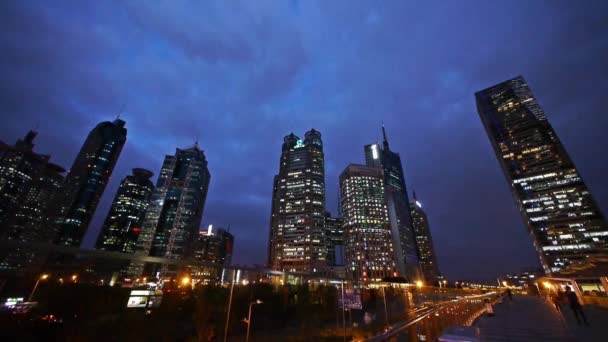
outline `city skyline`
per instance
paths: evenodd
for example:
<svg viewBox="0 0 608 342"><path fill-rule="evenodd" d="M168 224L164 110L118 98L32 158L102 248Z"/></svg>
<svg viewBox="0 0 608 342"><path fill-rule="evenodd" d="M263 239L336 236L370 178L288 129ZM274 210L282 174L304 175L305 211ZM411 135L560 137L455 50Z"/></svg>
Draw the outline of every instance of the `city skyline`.
<svg viewBox="0 0 608 342"><path fill-rule="evenodd" d="M113 17L116 3L92 5L73 14L81 20L99 22L106 35L87 28L77 35L69 30L80 21L62 23L67 7L34 11L28 4L3 4L1 8L24 5L1 12L29 20L2 20L2 24L27 37L34 54L7 35L0 37L0 46L9 53L1 67L5 124L0 129L0 140L13 142L39 123L36 151L51 155L53 163L69 168L91 127L120 113L128 123L130 135L85 238L88 248L94 243L121 179L135 166L159 171L163 156L200 139L214 175L202 224L231 225L239 243L233 263L264 263L272 180L283 132L302 132L313 126L325 135L327 207L334 215L337 211L337 175L349 162L362 163L358 147L378 139L377 128L382 120L391 130L391 149L401 152L408 182L429 205L433 236L442 270L449 277L483 277L491 271L507 273L538 264L533 250L477 114L472 93L522 73L532 85L549 118L604 213L608 203L608 186L602 172L608 165L592 151L606 151L603 135L607 125L601 100L606 87L601 75L606 75L606 36L591 28L604 10L588 4L573 6L556 17L552 6L531 3L524 18L509 17L517 31L506 41L526 52L499 53L505 44L487 40L492 35L509 35L496 24L486 33L478 33L475 24L449 32L456 37L471 36L461 48L449 42L444 49L432 41L449 30L440 24L422 38L406 36L402 47L381 40L395 28L407 32L390 14L405 12L395 4L355 11L341 18L341 24L362 38L353 45L343 46L337 36L319 42L298 22L313 19L319 28L333 33L329 18L305 4L280 10L299 23L292 27L273 15L260 32L270 38L266 48L282 57L277 69L262 63L258 74L249 71L260 57L250 47L255 38L246 34L241 27L226 27L229 34L214 40L207 34L200 34L213 48L205 53L181 44L191 39L185 28L194 28L194 35L206 29L185 18L183 26L163 20L153 8L143 8L155 21L133 11ZM445 4L428 25L441 21L447 11L470 18L489 8L460 10ZM255 90L243 88L238 72L264 79ZM55 54L44 44L46 31L56 36L61 52ZM129 47L129 35L149 37L152 45ZM239 15L246 31L256 11L246 6ZM151 62L134 69L125 56L137 49L136 57ZM219 86L231 85L223 96L203 79L213 79ZM35 77L22 67L21 59L40 68ZM427 44L407 60L410 44ZM510 246L492 246L493 238L513 240ZM498 23L508 20L499 8L492 10ZM243 94L247 101L229 104L234 94ZM544 45L525 35L526 30L534 30ZM224 18L229 11L211 11L211 18ZM344 56L357 50L361 63ZM327 4L329 13L338 13L338 4ZM322 58L312 52L317 48L331 58ZM20 22L29 22L39 29L28 30ZM346 51L346 55L331 48L331 42ZM282 50L285 41L292 41L297 45ZM226 66L238 71L221 76ZM110 57L96 51L122 52ZM590 50L579 58L573 51ZM368 52L376 45L379 57ZM441 64L435 55L447 56ZM359 63L367 65L357 75ZM36 59L36 54L45 56L45 62ZM177 16L173 8L166 15ZM117 78L117 69L126 73ZM171 120L183 114L184 120ZM74 62L75 54L84 58ZM125 29L124 37L115 34ZM88 46L79 55L80 46ZM449 233L459 231L455 239ZM162 72L169 65L172 72Z"/></svg>

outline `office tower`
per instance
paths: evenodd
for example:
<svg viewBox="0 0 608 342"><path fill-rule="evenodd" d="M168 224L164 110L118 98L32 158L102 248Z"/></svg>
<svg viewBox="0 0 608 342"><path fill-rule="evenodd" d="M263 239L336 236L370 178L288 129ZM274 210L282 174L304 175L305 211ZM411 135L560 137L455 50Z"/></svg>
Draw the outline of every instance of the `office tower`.
<svg viewBox="0 0 608 342"><path fill-rule="evenodd" d="M132 170L133 174L125 177L121 182L116 194L97 241L96 248L109 251L117 251L125 253L133 253L135 250L135 245L141 232L144 217L147 210L154 186L150 179L153 175L153 172L140 168L136 168Z"/></svg>
<svg viewBox="0 0 608 342"><path fill-rule="evenodd" d="M390 150L389 144L384 127L382 125L383 141L383 145L375 144L369 144L364 147L366 163L369 166L379 167L383 170L386 201L387 204L394 248L397 256L397 263L400 274L412 282L420 276L415 240L411 222L408 196L402 164L400 155Z"/></svg>
<svg viewBox="0 0 608 342"><path fill-rule="evenodd" d="M59 192L65 170L59 166L49 162L50 157L33 152L34 145L33 141L37 133L33 131L29 131L25 138L18 140L14 147L0 142L0 239L24 242L49 242L53 239L55 231L51 228L47 219L50 200ZM12 269L21 268L29 264L34 257L34 253L29 248L16 247L15 249L0 251L0 269Z"/></svg>
<svg viewBox="0 0 608 342"><path fill-rule="evenodd" d="M422 208L422 204L417 199L414 191L412 201L410 204L411 210L412 226L414 231L420 267L425 280L428 285L437 285L438 277L440 275L436 256L429 225L428 218L425 212Z"/></svg>
<svg viewBox="0 0 608 342"><path fill-rule="evenodd" d="M328 265L333 266L341 266L345 264L344 255L344 234L342 217L331 217L331 212L325 212L325 231L328 247L328 255L327 257Z"/></svg>
<svg viewBox="0 0 608 342"><path fill-rule="evenodd" d="M210 262L222 266L228 266L231 264L234 242L234 236L223 228L218 228L216 233L213 233L211 224L208 229L199 233L198 239L194 245L193 251L194 249L193 257L197 260Z"/></svg>
<svg viewBox="0 0 608 342"><path fill-rule="evenodd" d="M58 229L58 235L55 243L72 246L79 246L93 216L126 140L127 134L124 121L118 118L112 122L107 121L99 124L90 132L65 179L61 197L58 202L56 222Z"/></svg>
<svg viewBox="0 0 608 342"><path fill-rule="evenodd" d="M278 176L274 176L274 182L268 258L268 264L271 269L304 273L310 273L321 272L327 265L327 246L324 232L325 194L324 161L323 146L320 132L312 129L305 134L304 141L292 133L284 137Z"/></svg>
<svg viewBox="0 0 608 342"><path fill-rule="evenodd" d="M192 244L196 241L202 217L211 176L208 169L208 164L203 150L196 144L192 147L185 149L177 149L174 156L166 155L156 186L153 192L136 247L136 253L140 254L177 259L192 257Z"/></svg>
<svg viewBox="0 0 608 342"><path fill-rule="evenodd" d="M343 217L343 222L346 260L346 274L351 275L353 279L367 281L378 281L387 277L396 277L400 275L397 264L397 256L394 248L385 194L384 182L382 169L378 167L350 164L339 177L341 210Z"/></svg>
<svg viewBox="0 0 608 342"><path fill-rule="evenodd" d="M520 76L475 93L479 114L511 189L544 270L549 275L557 275L570 269L591 266L590 259L607 254L608 228L606 221L590 192L524 79Z"/></svg>

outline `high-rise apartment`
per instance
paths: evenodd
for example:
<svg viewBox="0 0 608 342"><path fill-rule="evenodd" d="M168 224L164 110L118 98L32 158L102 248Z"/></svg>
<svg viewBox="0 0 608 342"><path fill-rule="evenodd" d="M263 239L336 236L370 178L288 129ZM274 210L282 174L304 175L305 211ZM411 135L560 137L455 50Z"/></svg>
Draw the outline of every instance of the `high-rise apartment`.
<svg viewBox="0 0 608 342"><path fill-rule="evenodd" d="M419 267L414 235L411 221L408 194L400 154L390 150L389 144L384 126L382 128L383 138L383 142L382 146L378 144L369 144L364 147L366 163L369 166L380 167L383 171L383 175L386 201L388 209L391 232L391 236L397 259L397 264L400 274L412 281L416 280L419 276Z"/></svg>
<svg viewBox="0 0 608 342"><path fill-rule="evenodd" d="M379 167L350 164L342 173L339 180L340 186L340 202L343 221L346 262L346 274L357 280L368 281L379 281L384 278L400 276L397 263L397 252L394 247L385 193L383 171Z"/></svg>
<svg viewBox="0 0 608 342"><path fill-rule="evenodd" d="M428 285L437 285L439 274L440 276L436 255L430 230L428 218L420 203L416 197L416 193L414 191L412 201L410 204L411 210L412 226L414 231L420 267L425 280Z"/></svg>
<svg viewBox="0 0 608 342"><path fill-rule="evenodd" d="M150 178L154 175L151 171L140 168L136 168L132 170L133 174L125 177L121 182L116 194L97 241L96 248L109 251L117 251L125 253L133 253L135 250L135 246L142 229L143 220L151 197L154 186Z"/></svg>
<svg viewBox="0 0 608 342"><path fill-rule="evenodd" d="M545 272L549 275L556 275L568 268L584 266L595 256L606 255L608 251L608 227L605 219L591 194L537 101L524 78L520 76L490 87L475 94L479 114L500 164L503 170Z"/></svg>
<svg viewBox="0 0 608 342"><path fill-rule="evenodd" d="M325 186L323 145L320 132L312 129L305 134L304 141L292 133L284 137L278 175L274 176L274 182L268 254L268 265L272 268L278 270L307 273L321 272L327 265L327 246L324 227L325 219Z"/></svg>
<svg viewBox="0 0 608 342"><path fill-rule="evenodd" d="M219 266L227 266L231 265L234 243L234 236L226 230L222 228L218 228L215 233L212 231L212 227L210 224L207 230L201 230L193 249L194 251L193 258L200 261L205 261L213 263Z"/></svg>
<svg viewBox="0 0 608 342"><path fill-rule="evenodd" d="M56 224L58 228L58 233L55 243L72 246L79 246L93 216L127 138L127 131L124 120L117 119L112 122L107 121L99 124L90 132L67 175L62 190L62 195L57 203L56 214Z"/></svg>

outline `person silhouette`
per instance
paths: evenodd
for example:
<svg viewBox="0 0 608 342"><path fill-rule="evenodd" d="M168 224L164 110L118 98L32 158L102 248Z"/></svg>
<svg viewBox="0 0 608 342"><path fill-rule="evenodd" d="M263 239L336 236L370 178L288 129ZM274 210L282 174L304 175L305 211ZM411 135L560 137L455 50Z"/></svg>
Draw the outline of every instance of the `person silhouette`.
<svg viewBox="0 0 608 342"><path fill-rule="evenodd" d="M569 285L568 287L567 285L565 294L570 306L570 307L574 314L577 321L577 324L581 324L581 318L586 325L589 325L585 314L575 292L574 293Z"/></svg>

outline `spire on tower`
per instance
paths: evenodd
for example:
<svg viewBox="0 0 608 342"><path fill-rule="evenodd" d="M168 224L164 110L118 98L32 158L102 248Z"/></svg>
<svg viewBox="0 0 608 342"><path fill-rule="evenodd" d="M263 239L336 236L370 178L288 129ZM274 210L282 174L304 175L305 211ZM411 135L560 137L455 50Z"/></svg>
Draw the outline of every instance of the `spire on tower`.
<svg viewBox="0 0 608 342"><path fill-rule="evenodd" d="M386 134L384 124L382 124L383 142L383 146L385 150L389 151L389 145Z"/></svg>

